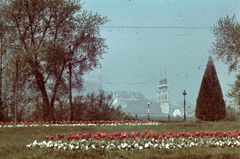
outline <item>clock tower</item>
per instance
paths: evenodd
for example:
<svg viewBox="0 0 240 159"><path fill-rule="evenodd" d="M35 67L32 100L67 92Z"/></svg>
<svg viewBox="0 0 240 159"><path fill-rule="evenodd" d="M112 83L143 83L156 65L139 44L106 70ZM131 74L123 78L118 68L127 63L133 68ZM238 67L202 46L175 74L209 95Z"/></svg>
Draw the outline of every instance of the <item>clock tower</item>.
<svg viewBox="0 0 240 159"><path fill-rule="evenodd" d="M168 89L169 85L167 83L166 72L165 70L165 74L164 78L161 77L159 86L158 87L157 98L157 102L159 102L159 105L161 109L161 112L164 114L170 114L170 104L169 95L169 91ZM161 75L162 77L162 74Z"/></svg>

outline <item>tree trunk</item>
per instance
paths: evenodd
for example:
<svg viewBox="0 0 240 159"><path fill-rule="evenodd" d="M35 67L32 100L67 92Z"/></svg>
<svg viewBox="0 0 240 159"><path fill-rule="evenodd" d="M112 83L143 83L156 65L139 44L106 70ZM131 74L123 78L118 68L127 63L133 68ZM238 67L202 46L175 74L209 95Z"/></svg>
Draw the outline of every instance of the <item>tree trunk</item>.
<svg viewBox="0 0 240 159"><path fill-rule="evenodd" d="M15 85L16 83L15 92L15 123L17 121L18 109L18 58L16 61L16 80Z"/></svg>
<svg viewBox="0 0 240 159"><path fill-rule="evenodd" d="M72 98L71 85L71 71L72 67L71 69L71 63L69 63L69 90L70 88L69 92L70 90L69 97L70 110L69 115L70 113L70 121L73 121L73 113L72 102Z"/></svg>
<svg viewBox="0 0 240 159"><path fill-rule="evenodd" d="M0 66L1 64L0 73L0 111L3 110L3 106L2 95L2 37L1 39L1 61L0 62L1 62Z"/></svg>
<svg viewBox="0 0 240 159"><path fill-rule="evenodd" d="M50 106L49 108L49 101L48 97L44 83L43 76L37 71L33 72L35 73L35 77L37 82L38 88L40 89L42 96L43 100L42 111L42 119L44 120L48 120L50 118L49 114L50 116L49 110Z"/></svg>

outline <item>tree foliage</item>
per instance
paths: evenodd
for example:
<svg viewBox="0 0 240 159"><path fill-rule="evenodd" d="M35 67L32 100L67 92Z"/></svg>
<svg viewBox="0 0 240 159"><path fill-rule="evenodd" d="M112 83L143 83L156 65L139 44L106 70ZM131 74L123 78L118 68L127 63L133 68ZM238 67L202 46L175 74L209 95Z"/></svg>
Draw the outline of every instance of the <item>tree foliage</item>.
<svg viewBox="0 0 240 159"><path fill-rule="evenodd" d="M206 121L218 121L223 119L226 117L225 102L223 98L223 96L220 84L218 79L216 70L211 56L209 56L209 58L201 84L197 100L195 114L198 119Z"/></svg>
<svg viewBox="0 0 240 159"><path fill-rule="evenodd" d="M99 14L86 11L82 9L82 4L78 1L70 1L60 0L56 1L28 0L24 1L14 0L7 0L2 3L0 13L5 25L4 26L9 28L6 33L6 40L9 44L4 47L8 50L9 57L11 57L13 62L14 60L19 59L23 66L21 73L27 80L32 79L29 82L29 87L40 92L42 100L42 116L44 120L54 119L54 102L60 90L66 90L67 82L69 77L67 73L69 61L72 65L73 82L72 87L81 88L82 82L82 75L86 72L91 70L99 64L98 61L106 51L105 39L102 38L99 32L99 26L104 24L109 21L106 17L101 17Z"/></svg>
<svg viewBox="0 0 240 159"><path fill-rule="evenodd" d="M219 19L217 24L213 26L213 33L216 38L215 44L214 42L212 48L209 52L217 56L217 59L221 59L225 64L229 65L229 73L233 71L237 71L239 75L236 75L236 80L234 84L230 84L231 89L230 90L227 95L228 97L232 98L235 103L239 106L240 106L240 96L239 92L240 88L239 61L240 55L240 25L235 16L234 14L231 19L229 16L227 16Z"/></svg>
<svg viewBox="0 0 240 159"><path fill-rule="evenodd" d="M239 64L240 50L240 25L236 18L234 14L232 18L228 16L219 19L217 24L213 26L213 33L216 38L216 39L210 51L210 53L217 56L217 59L221 59L225 64L229 65L229 72L235 71L239 68Z"/></svg>

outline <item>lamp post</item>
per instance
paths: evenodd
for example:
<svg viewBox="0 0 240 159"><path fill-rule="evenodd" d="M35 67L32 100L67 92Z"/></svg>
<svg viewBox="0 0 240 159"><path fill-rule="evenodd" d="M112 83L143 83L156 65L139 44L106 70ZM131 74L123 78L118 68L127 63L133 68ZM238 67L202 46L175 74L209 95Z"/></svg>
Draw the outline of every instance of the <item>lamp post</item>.
<svg viewBox="0 0 240 159"><path fill-rule="evenodd" d="M148 102L148 120L150 120L149 115L149 108L150 102Z"/></svg>
<svg viewBox="0 0 240 159"><path fill-rule="evenodd" d="M185 89L183 93L184 97L184 121L186 121L186 117L185 108L186 102L185 101L185 97L187 94L185 91Z"/></svg>

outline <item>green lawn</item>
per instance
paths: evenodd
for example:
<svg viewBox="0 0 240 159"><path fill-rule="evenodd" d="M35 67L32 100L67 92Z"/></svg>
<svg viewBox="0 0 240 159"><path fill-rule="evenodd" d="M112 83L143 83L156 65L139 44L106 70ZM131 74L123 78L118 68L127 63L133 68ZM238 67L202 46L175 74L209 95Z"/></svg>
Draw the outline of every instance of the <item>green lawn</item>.
<svg viewBox="0 0 240 159"><path fill-rule="evenodd" d="M119 132L139 132L141 133L146 130L149 132L161 133L170 131L175 132L185 132L208 131L232 131L240 128L240 122L213 122L215 123L207 122L180 122L176 123L162 123L161 125L153 126L106 126L64 127L38 127L16 128L0 128L0 158L7 158L11 159L16 158L24 158L22 159L31 158L99 158L107 158L111 159L118 158L130 158L128 159L136 158L140 159L145 158L151 159L156 158L219 158L240 158L240 153L239 148L186 148L182 149L162 150L155 150L151 149L147 150L139 150L127 151L123 150L119 151L97 150L86 150L70 151L46 149L39 149L27 148L26 145L33 142L34 140L41 141L45 140L44 135L54 136L58 133L65 133L67 136L70 132L77 133L89 133L104 132L108 133Z"/></svg>

